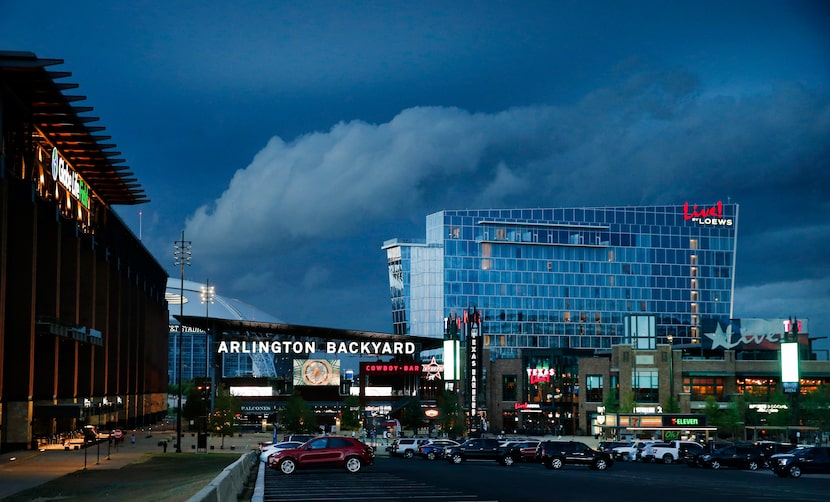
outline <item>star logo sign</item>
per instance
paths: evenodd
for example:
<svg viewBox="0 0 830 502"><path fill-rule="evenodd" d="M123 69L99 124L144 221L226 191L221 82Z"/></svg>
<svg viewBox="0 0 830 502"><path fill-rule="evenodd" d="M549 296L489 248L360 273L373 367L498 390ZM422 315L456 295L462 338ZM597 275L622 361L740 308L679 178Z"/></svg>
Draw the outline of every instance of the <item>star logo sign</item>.
<svg viewBox="0 0 830 502"><path fill-rule="evenodd" d="M435 357L432 357L431 363L422 364L423 372L426 373L426 380L432 380L441 379L441 373L444 369L444 365L436 363Z"/></svg>
<svg viewBox="0 0 830 502"><path fill-rule="evenodd" d="M730 349L736 346L740 342L732 342L732 324L730 323L727 327L726 331L724 331L719 322L714 333L704 333L705 336L711 339L711 348L714 349L721 347L725 349Z"/></svg>

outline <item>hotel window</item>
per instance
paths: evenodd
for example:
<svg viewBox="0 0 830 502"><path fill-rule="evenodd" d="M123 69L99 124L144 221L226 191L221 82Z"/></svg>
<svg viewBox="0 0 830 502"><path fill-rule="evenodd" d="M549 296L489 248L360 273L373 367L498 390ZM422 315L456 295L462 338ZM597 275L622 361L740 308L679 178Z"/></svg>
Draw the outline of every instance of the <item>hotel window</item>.
<svg viewBox="0 0 830 502"><path fill-rule="evenodd" d="M451 229L450 237L454 239L458 239L460 236L460 229L459 227L455 227Z"/></svg>
<svg viewBox="0 0 830 502"><path fill-rule="evenodd" d="M586 387L587 391L586 400L590 402L603 402L603 375L586 375Z"/></svg>
<svg viewBox="0 0 830 502"><path fill-rule="evenodd" d="M565 311L564 313L563 311L563 321L566 322L570 322L571 320L571 314L569 311Z"/></svg>
<svg viewBox="0 0 830 502"><path fill-rule="evenodd" d="M691 401L705 401L706 397L712 395L719 401L724 401L724 381L723 377L685 377L683 380L683 391L690 394Z"/></svg>
<svg viewBox="0 0 830 502"><path fill-rule="evenodd" d="M504 375L502 388L503 392L502 401L516 401L518 396L517 389L517 375Z"/></svg>
<svg viewBox="0 0 830 502"><path fill-rule="evenodd" d="M498 240L502 240L500 241L506 240L506 230L503 228L497 228L495 234L495 239Z"/></svg>
<svg viewBox="0 0 830 502"><path fill-rule="evenodd" d="M608 261L611 262L615 261L615 254L613 249L609 249L611 250L608 250Z"/></svg>

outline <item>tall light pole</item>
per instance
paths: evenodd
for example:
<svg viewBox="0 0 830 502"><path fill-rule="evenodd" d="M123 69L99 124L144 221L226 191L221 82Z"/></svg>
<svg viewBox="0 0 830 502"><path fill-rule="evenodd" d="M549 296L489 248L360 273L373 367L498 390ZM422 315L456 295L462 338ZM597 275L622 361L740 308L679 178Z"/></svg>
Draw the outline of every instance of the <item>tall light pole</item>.
<svg viewBox="0 0 830 502"><path fill-rule="evenodd" d="M201 295L200 293L201 302L205 304L206 309L205 320L206 348L206 374L210 379L210 392L209 417L213 414L215 402L214 398L215 394L214 380L215 376L215 369L211 363L212 349L212 341L209 328L209 304L213 303L215 298L215 288L209 285L209 279L207 279L206 284L201 287Z"/></svg>
<svg viewBox="0 0 830 502"><path fill-rule="evenodd" d="M673 364L673 335L668 333L667 339L670 345L669 359L670 365L669 364L670 374L670 393L668 405L669 408L668 413L675 413L675 396L674 387Z"/></svg>
<svg viewBox="0 0 830 502"><path fill-rule="evenodd" d="M175 266L179 266L181 271L180 296L180 316L178 330L178 354L177 358L178 402L177 425L176 453L181 453L182 423L182 359L183 327L181 319L183 316L184 294L184 269L186 265L190 265L192 255L191 250L191 241L184 241L184 231L182 231L181 240L175 241L174 262Z"/></svg>

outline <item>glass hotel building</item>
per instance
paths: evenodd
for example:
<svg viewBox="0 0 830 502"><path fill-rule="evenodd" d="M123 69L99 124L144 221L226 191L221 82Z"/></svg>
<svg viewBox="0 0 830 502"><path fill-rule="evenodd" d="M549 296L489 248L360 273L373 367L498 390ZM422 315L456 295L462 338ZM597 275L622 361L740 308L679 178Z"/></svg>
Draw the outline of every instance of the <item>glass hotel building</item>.
<svg viewBox="0 0 830 502"><path fill-rule="evenodd" d="M392 239L383 244L387 254L395 334L443 337L446 318L454 311L460 316L475 307L481 312L484 347L497 357L516 357L516 348L577 348L610 350L612 345L626 342L625 317L632 315L655 315L657 343L672 335L675 343L692 343L700 337L701 317L732 317L738 205L718 203L700 205L535 209L445 210L426 216L426 241Z"/></svg>
<svg viewBox="0 0 830 502"><path fill-rule="evenodd" d="M444 338L448 318L479 310L485 362L476 399L481 420L496 429L541 433L574 433L579 426L579 357L611 353L612 345L629 344L638 350L654 351L659 343L690 344L700 340L704 318L732 318L738 208L736 204L711 203L661 206L533 209L445 210L426 216L426 240L389 240L382 245L387 254L394 334ZM655 391L659 384L654 372L652 379L640 378L638 385ZM591 382L583 382L584 392L591 393Z"/></svg>

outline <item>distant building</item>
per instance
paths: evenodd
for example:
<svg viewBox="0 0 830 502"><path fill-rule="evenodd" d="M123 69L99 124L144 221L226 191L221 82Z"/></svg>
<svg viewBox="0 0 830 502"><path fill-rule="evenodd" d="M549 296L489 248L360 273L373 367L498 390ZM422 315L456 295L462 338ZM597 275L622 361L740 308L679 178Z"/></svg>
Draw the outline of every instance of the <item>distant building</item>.
<svg viewBox="0 0 830 502"><path fill-rule="evenodd" d="M272 323L282 322L275 317L239 300L213 292L212 301L204 301L209 297L203 293L210 285L187 280L182 282L180 278L170 278L167 282L166 296L170 312L168 354L168 377L171 384L178 383L178 362L179 324L175 317L182 311L184 316L199 316L211 319L236 320ZM223 361L217 361L217 351L215 346L209 351L207 347L208 338L204 330L190 327L185 325L182 332L182 381L192 381L198 378L209 377L209 366L215 364L223 372L217 377L276 377L278 372L277 366L281 366L282 374L290 370L290 358L279 359L272 354L258 353L245 354L237 353L221 355Z"/></svg>
<svg viewBox="0 0 830 502"><path fill-rule="evenodd" d="M399 334L439 338L448 337L447 326L459 326L463 345L469 317L475 309L480 315L479 333L485 361L476 386L482 420L494 428L558 429L568 433L578 428L578 357L610 352L615 345L633 344L640 350L653 350L662 343L689 344L701 341L704 318L732 318L738 219L738 204L716 202L656 206L445 210L426 216L426 239L394 239L385 242L392 304L393 332Z"/></svg>

